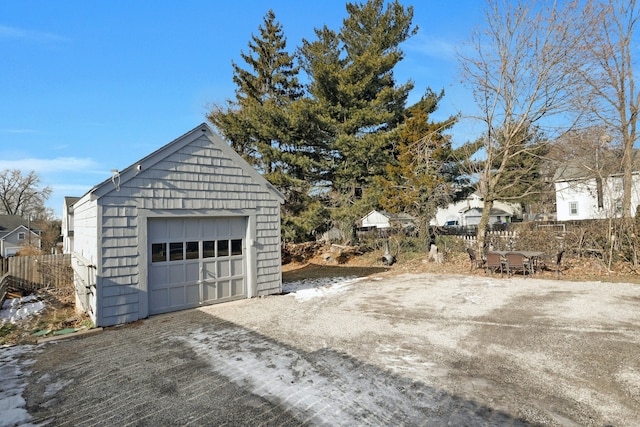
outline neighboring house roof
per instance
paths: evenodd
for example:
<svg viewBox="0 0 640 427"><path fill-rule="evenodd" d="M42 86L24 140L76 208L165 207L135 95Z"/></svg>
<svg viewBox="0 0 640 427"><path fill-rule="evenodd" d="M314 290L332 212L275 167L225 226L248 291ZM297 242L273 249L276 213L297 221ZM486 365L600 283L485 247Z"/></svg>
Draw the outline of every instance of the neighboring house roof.
<svg viewBox="0 0 640 427"><path fill-rule="evenodd" d="M29 228L29 222L25 220L19 215L0 215L0 239L4 238L6 235L10 234L20 227L24 227L26 232ZM33 234L37 236L40 231L32 227L31 228Z"/></svg>
<svg viewBox="0 0 640 427"><path fill-rule="evenodd" d="M586 157L575 158L568 161L561 167L557 169L554 175L554 182L579 180L593 178L597 177L599 171L605 176L623 174L622 153L620 150L614 150L604 149L598 152L598 157L595 153ZM634 149L633 156L633 168L636 173L640 173L640 152Z"/></svg>
<svg viewBox="0 0 640 427"><path fill-rule="evenodd" d="M497 208L492 208L490 211L490 216L511 216L512 214L501 209ZM472 208L463 213L467 216L472 216L468 214L473 213L480 215L482 214L483 209L481 208Z"/></svg>
<svg viewBox="0 0 640 427"><path fill-rule="evenodd" d="M121 171L116 171L113 177L109 178L92 188L87 194L91 194L100 197L110 192L114 189L114 184L116 184L116 188L124 184L135 177L140 171L149 169L167 157L204 134L214 145L230 158L235 161L240 168L254 179L258 183L263 186L276 197L283 204L286 197L270 183L257 171L250 165L232 148L226 143L216 134L212 130L207 124L203 123L152 153Z"/></svg>
<svg viewBox="0 0 640 427"><path fill-rule="evenodd" d="M14 215L0 215L0 256L10 256L15 254L24 243L34 244L40 247L41 241L41 237L33 229L29 232L29 223L23 220L20 216ZM28 239L25 239L23 244L19 236L24 233L26 237L28 233Z"/></svg>
<svg viewBox="0 0 640 427"><path fill-rule="evenodd" d="M28 227L28 222L21 217L17 215L0 215L0 236L4 234L8 233L14 230L20 226Z"/></svg>
<svg viewBox="0 0 640 427"><path fill-rule="evenodd" d="M70 211L71 213L73 204L75 204L80 198L81 197L76 197L66 196L68 197L64 197L64 202L67 207L69 213Z"/></svg>

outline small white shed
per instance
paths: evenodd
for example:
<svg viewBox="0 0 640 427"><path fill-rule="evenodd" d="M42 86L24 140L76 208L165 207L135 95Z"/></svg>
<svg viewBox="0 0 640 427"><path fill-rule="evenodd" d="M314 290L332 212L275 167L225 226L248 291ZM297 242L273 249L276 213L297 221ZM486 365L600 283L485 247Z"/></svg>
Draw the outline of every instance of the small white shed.
<svg viewBox="0 0 640 427"><path fill-rule="evenodd" d="M361 227L366 228L372 228L385 229L391 227L390 221L390 217L384 213L380 212L376 210L373 210L360 219L360 223Z"/></svg>
<svg viewBox="0 0 640 427"><path fill-rule="evenodd" d="M393 214L383 211L373 210L361 218L358 225L363 228L368 229L376 228L379 229L387 229L393 227L402 227L414 224L415 220L413 216L403 213Z"/></svg>
<svg viewBox="0 0 640 427"><path fill-rule="evenodd" d="M131 322L151 315L233 300L281 292L280 204L285 200L282 195L204 123L146 157L123 170L114 172L113 176L93 188L72 205L67 229L73 230L73 263L77 302L91 317L97 326L107 326Z"/></svg>

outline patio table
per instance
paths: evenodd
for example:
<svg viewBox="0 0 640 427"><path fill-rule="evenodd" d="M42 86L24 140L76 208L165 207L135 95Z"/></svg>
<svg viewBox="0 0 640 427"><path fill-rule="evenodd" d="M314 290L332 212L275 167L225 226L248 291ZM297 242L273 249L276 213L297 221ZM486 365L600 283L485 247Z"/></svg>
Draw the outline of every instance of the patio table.
<svg viewBox="0 0 640 427"><path fill-rule="evenodd" d="M505 257L506 254L510 252L513 253L517 253L523 255L529 262L530 270L533 275L535 272L537 267L538 261L545 253L541 251L523 251L519 250L505 251L499 251L495 250L489 252L497 253L501 255L501 257Z"/></svg>

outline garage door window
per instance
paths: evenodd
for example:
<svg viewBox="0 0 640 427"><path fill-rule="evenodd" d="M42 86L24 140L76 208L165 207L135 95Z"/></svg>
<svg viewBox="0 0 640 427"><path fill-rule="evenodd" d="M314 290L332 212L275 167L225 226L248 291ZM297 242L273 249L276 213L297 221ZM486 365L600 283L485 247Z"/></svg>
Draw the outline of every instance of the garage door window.
<svg viewBox="0 0 640 427"><path fill-rule="evenodd" d="M153 263L172 261L195 260L200 259L200 242L196 241L190 241L188 242L154 243L151 246ZM232 239L230 240L214 240L202 241L202 258L226 257L231 256L238 256L243 254L243 239ZM167 251L167 244L170 249Z"/></svg>
<svg viewBox="0 0 640 427"><path fill-rule="evenodd" d="M186 259L190 260L191 259L199 259L199 245L197 241L193 242L187 242L186 245Z"/></svg>
<svg viewBox="0 0 640 427"><path fill-rule="evenodd" d="M170 244L170 261L180 261L184 259L183 248L185 243L181 242L173 242L171 243Z"/></svg>
<svg viewBox="0 0 640 427"><path fill-rule="evenodd" d="M203 258L211 258L215 257L215 241L203 241Z"/></svg>
<svg viewBox="0 0 640 427"><path fill-rule="evenodd" d="M218 240L217 242L218 250L217 254L219 257L224 256L228 256L229 254L229 241L227 240Z"/></svg>
<svg viewBox="0 0 640 427"><path fill-rule="evenodd" d="M152 246L152 262L165 262L167 259L166 243L153 243Z"/></svg>
<svg viewBox="0 0 640 427"><path fill-rule="evenodd" d="M233 239L235 240L231 240L231 255L242 255L242 239Z"/></svg>

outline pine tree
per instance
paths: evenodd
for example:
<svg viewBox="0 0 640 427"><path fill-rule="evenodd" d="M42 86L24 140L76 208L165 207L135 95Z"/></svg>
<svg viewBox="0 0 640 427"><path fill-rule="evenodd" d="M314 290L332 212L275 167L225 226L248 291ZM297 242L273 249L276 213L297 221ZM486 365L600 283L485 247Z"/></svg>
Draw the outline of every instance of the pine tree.
<svg viewBox="0 0 640 427"><path fill-rule="evenodd" d="M326 157L325 140L318 131L316 116L308 99L304 99L304 88L298 81L299 69L295 56L286 52L286 39L281 25L276 20L275 14L271 9L265 16L258 35L252 35L248 53L242 52L241 57L249 68L245 69L232 62L234 82L237 86L234 100L228 100L225 106L215 106L208 117L218 130L243 157L253 165L275 186L286 196L282 212L284 234L290 240L305 240L323 221L316 223L312 219L323 218L322 210L309 195L314 183L323 178L325 167L323 161Z"/></svg>
<svg viewBox="0 0 640 427"><path fill-rule="evenodd" d="M504 172L500 175L497 185L496 198L502 200L509 200L519 202L523 204L535 201L539 198L544 186L541 169L550 148L548 142L544 137L541 132L532 127L526 127L516 136L511 136L512 141L509 154L505 160ZM497 155L493 157L493 168L497 169L501 166L506 150L499 148L496 151ZM505 137L499 132L495 142L503 147Z"/></svg>
<svg viewBox="0 0 640 427"><path fill-rule="evenodd" d="M421 236L425 232L427 223L435 214L437 208L444 206L454 199L457 193L464 185L459 173L459 162L455 159L450 136L445 134L457 121L457 117L453 116L441 122L430 121L430 116L435 112L444 92L437 94L428 89L420 101L407 109L404 123L398 128L396 148L397 156L395 162L388 165L386 176L380 176L375 180L383 190L379 202L383 208L395 213L409 213L417 218Z"/></svg>
<svg viewBox="0 0 640 427"><path fill-rule="evenodd" d="M416 32L418 28L412 28L413 7L405 8L397 1L388 4L385 9L383 0L370 0L365 3L347 3L348 15L338 33L327 28L316 29L317 40L312 42L304 40L302 49L303 65L311 80L309 90L321 114L319 123L331 144L332 163L326 177L330 184L333 205L340 207L352 207L358 200L362 191L362 200L374 200L372 183L374 177L385 173L385 167L392 159L394 129L402 120L408 94L413 87L411 81L397 86L393 71L394 67L404 57L399 45ZM351 209L351 217L360 214Z"/></svg>

